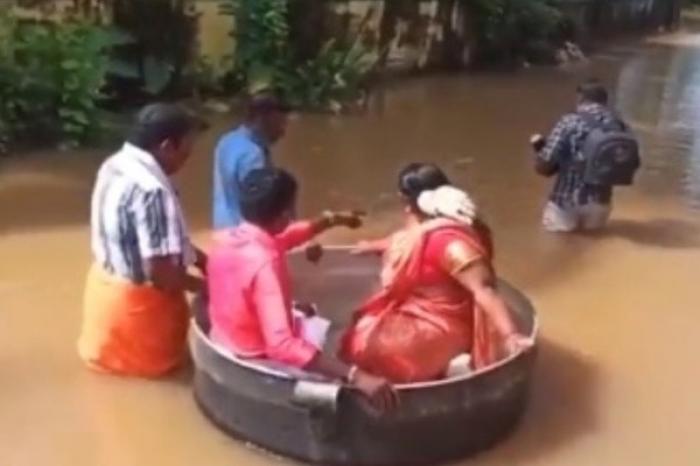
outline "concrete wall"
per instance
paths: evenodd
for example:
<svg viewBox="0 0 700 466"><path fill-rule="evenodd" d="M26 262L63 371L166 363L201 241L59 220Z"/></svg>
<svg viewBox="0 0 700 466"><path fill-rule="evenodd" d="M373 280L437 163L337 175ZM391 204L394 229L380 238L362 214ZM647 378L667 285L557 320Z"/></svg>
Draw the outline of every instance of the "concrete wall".
<svg viewBox="0 0 700 466"><path fill-rule="evenodd" d="M440 0L404 0L399 8L396 21L389 27L390 38L383 37L386 43L381 44L380 39L388 33L381 28L389 6L384 0L325 0L324 25L319 28L319 34L326 36L353 36L365 18L363 34L368 45L387 48L387 67L395 70L420 69L437 65L444 65L446 60L455 65L468 63L473 54L475 45L468 11L461 0L455 1L451 11L445 13L444 7L450 1ZM682 0L559 0L562 10L574 21L576 40L588 45L598 38L604 38L625 32L654 30L660 28L670 29L678 22ZM217 43L219 47L204 47L204 53L219 53L226 50L225 43L232 47L228 33L231 24L223 25L215 20L215 9L203 7L217 0L196 0L201 9L208 11L202 17L203 43Z"/></svg>
<svg viewBox="0 0 700 466"><path fill-rule="evenodd" d="M447 60L458 63L468 63L473 51L474 42L470 29L470 19L461 1L455 1L451 11L444 11L444 7L451 2L442 0L407 0L400 3L398 10L387 13L387 3L383 0L327 0L323 2L322 23L319 33L327 37L338 36L352 37L363 23L362 37L368 45L387 51L387 66L392 69L419 69L442 64ZM682 0L559 0L563 10L574 22L578 41L586 43L621 32L673 26L679 16ZM234 25L231 18L218 14L219 0L190 0L200 15L200 28L199 47L202 55L215 65L220 65L235 52L235 45L230 33ZM74 0L57 0L43 2L59 14L74 4ZM396 15L396 19L389 24L385 20L388 14ZM444 52L449 45L449 53Z"/></svg>
<svg viewBox="0 0 700 466"><path fill-rule="evenodd" d="M392 36L388 43L388 64L390 68L401 69L423 68L435 63L444 35L446 24L438 18L438 0L413 0L405 3L414 3L414 8L403 9L392 29ZM380 47L382 20L385 10L385 2L381 0L333 0L324 2L323 22L320 33L328 37L352 37L359 32L360 26L363 25L362 36L370 46ZM200 14L200 44L202 53L216 63L224 57L233 53L234 45L229 34L233 26L231 20L218 14L217 0L196 0L196 6ZM456 23L462 21L462 9L458 6L450 18ZM456 30L463 31L464 27L458 26ZM465 50L464 55L468 56L469 50Z"/></svg>
<svg viewBox="0 0 700 466"><path fill-rule="evenodd" d="M216 0L199 0L194 3L197 11L200 15L200 23L199 48L201 55L208 58L215 67L221 67L228 56L231 56L235 51L235 44L233 39L230 35L234 26L234 21L228 16L219 14L219 2Z"/></svg>
<svg viewBox="0 0 700 466"><path fill-rule="evenodd" d="M444 63L446 45L449 41L454 50L454 61L464 62L468 60L473 42L469 36L468 19L461 2L457 1L452 5L448 2L437 0L420 0L399 2L393 9L382 0L337 0L328 2L328 20L337 27L325 28L327 32L336 35L352 36L358 33L359 25L364 25L363 35L367 44L386 52L386 64L389 69L399 70L410 69L421 69ZM345 24L345 28L338 28L337 24Z"/></svg>

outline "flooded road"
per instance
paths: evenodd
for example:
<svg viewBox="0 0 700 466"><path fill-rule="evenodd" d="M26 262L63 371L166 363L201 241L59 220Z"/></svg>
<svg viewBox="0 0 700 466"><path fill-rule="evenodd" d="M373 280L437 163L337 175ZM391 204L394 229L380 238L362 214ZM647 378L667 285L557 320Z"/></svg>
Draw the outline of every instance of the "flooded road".
<svg viewBox="0 0 700 466"><path fill-rule="evenodd" d="M343 117L303 116L292 121L289 137L276 149L280 163L290 168L303 180L302 210L310 214L326 207L366 207L373 216L363 233L336 233L324 239L330 244L388 232L400 216L393 191L397 169L408 161L429 160L440 164L476 195L496 233L498 264L502 274L533 298L542 318L543 338L530 409L518 431L502 445L459 466L618 466L699 465L700 382L697 274L700 258L700 36L676 35L644 44L619 44L593 57L592 63L567 69L530 69L514 75L438 76L395 84L374 98L368 115ZM8 466L113 466L266 465L286 462L248 449L222 435L200 415L193 402L186 374L164 382L145 382L98 376L84 370L75 353L84 275L89 264L88 199L99 157L94 154L42 154L0 163L0 464ZM595 74L613 86L617 105L643 141L644 169L635 188L618 193L613 223L601 238L554 237L539 231L539 216L549 183L533 175L527 141L531 132L547 131L557 116L571 107L576 81ZM233 122L213 127L179 181L187 213L199 239L206 239L209 214L210 155L215 138Z"/></svg>

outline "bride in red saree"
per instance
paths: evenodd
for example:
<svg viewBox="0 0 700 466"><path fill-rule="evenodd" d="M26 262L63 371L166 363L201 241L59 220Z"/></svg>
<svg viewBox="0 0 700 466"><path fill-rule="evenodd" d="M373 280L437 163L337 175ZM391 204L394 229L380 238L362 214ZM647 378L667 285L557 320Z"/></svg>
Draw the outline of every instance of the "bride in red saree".
<svg viewBox="0 0 700 466"><path fill-rule="evenodd" d="M490 233L487 227L475 218L475 208L465 193L450 185L446 176L437 166L425 164L411 164L400 173L399 189L408 205L407 226L386 240L361 245L358 251L383 253L382 289L360 309L342 339L340 355L345 361L373 374L380 375L396 383L408 383L438 379L445 376L449 364L455 358L466 353L470 354L472 370L482 368L530 344L529 340L518 333L506 304L495 288L495 275L491 264L492 250Z"/></svg>

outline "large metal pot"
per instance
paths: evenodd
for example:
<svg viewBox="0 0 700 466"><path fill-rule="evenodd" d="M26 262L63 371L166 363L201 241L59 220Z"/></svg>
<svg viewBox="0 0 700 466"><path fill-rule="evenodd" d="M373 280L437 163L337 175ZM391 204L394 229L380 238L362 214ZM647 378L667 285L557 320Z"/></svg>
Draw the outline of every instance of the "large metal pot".
<svg viewBox="0 0 700 466"><path fill-rule="evenodd" d="M204 319L193 327L191 344L195 365L195 397L201 409L212 422L233 436L250 442L276 453L306 461L326 464L371 465L426 464L462 457L489 447L512 430L525 409L535 353L534 348L469 376L433 382L398 386L401 405L399 410L385 417L377 417L356 392L330 383L299 381L283 371L252 361L237 360L214 346L203 331ZM289 258L297 299L316 302L322 314L333 320L336 338L339 329L348 323L352 312L376 286L379 265L376 258L350 256L347 249L337 248L327 252L319 265L308 264L299 254ZM519 327L526 334L536 336L537 322L534 310L528 300L510 285L502 283L501 288L513 310ZM328 345L336 345L335 337Z"/></svg>

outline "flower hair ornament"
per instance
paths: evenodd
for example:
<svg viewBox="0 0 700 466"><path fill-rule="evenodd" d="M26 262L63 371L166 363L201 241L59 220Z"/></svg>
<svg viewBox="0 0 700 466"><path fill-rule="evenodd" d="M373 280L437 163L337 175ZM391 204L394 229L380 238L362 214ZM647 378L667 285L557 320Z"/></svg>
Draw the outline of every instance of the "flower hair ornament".
<svg viewBox="0 0 700 466"><path fill-rule="evenodd" d="M433 190L422 191L417 200L417 205L420 212L430 217L441 217L448 218L467 225L472 225L477 215L477 208L474 202L466 192L450 185L446 185Z"/></svg>

